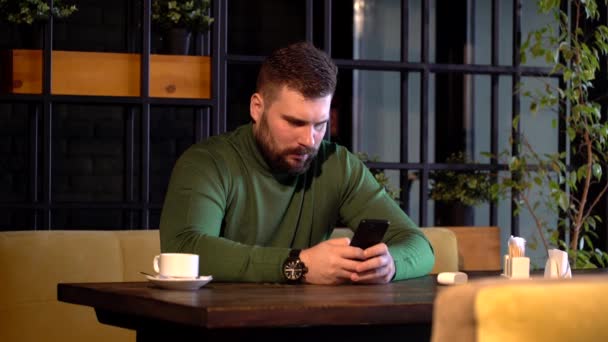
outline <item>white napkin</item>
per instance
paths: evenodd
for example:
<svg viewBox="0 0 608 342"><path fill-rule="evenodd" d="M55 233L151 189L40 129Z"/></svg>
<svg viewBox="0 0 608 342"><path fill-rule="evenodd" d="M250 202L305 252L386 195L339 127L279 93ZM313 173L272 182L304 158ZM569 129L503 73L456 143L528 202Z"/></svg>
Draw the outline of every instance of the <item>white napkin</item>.
<svg viewBox="0 0 608 342"><path fill-rule="evenodd" d="M572 278L571 269L569 264L568 255L566 252L558 249L550 249L548 252L549 256L546 263L545 267L544 276L546 278Z"/></svg>
<svg viewBox="0 0 608 342"><path fill-rule="evenodd" d="M509 255L511 257L524 257L525 255L525 249L526 241L523 237L518 237L510 236L509 241L508 239Z"/></svg>

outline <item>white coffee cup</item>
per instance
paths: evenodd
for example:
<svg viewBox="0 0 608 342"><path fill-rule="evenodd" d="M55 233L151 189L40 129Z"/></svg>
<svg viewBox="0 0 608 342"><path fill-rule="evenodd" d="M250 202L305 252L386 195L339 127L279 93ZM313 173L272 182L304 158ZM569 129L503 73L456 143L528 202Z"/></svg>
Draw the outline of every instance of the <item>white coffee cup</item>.
<svg viewBox="0 0 608 342"><path fill-rule="evenodd" d="M196 278L199 274L199 257L197 254L177 253L162 253L154 257L153 264L154 269L161 277L182 278Z"/></svg>

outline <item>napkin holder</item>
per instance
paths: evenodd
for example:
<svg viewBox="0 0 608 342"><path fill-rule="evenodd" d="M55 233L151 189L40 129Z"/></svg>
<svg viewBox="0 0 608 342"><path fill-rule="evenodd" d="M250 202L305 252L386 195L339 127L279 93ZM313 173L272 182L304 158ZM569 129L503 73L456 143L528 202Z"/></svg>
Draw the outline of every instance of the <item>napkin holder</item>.
<svg viewBox="0 0 608 342"><path fill-rule="evenodd" d="M503 276L512 279L528 279L530 276L530 257L512 257L508 255L504 255L504 265Z"/></svg>
<svg viewBox="0 0 608 342"><path fill-rule="evenodd" d="M572 278L571 269L569 264L568 255L566 252L558 249L550 249L548 252L549 256L546 263L544 273L544 278L557 279L567 279Z"/></svg>

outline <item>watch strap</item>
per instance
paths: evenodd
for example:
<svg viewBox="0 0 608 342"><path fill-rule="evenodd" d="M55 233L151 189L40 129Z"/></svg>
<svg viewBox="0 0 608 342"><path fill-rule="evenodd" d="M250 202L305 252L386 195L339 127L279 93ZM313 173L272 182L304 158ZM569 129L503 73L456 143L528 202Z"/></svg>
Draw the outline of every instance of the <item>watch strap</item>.
<svg viewBox="0 0 608 342"><path fill-rule="evenodd" d="M299 259L299 256L301 252L301 249L291 249L289 253L289 258L295 258Z"/></svg>

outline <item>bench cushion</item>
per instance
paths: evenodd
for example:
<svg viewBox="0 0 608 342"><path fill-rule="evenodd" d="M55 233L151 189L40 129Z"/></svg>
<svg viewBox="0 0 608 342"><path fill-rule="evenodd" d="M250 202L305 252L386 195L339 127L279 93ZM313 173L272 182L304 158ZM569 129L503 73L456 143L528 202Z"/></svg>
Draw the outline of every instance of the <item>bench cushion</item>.
<svg viewBox="0 0 608 342"><path fill-rule="evenodd" d="M148 231L28 231L0 232L0 269L3 274L0 283L0 341L135 341L135 335L133 331L104 325L99 323L92 308L64 303L57 301L57 284L63 282L95 282L140 281L145 279L138 271L152 272L152 257L160 252L159 236L157 229Z"/></svg>
<svg viewBox="0 0 608 342"><path fill-rule="evenodd" d="M577 275L572 279L556 280L542 278L523 280L510 280L497 276L493 279L474 281L467 284L441 288L435 300L433 317L432 342L457 341L470 342L499 341L608 341L608 316L605 311L608 306L608 296L602 295L608 291L608 276Z"/></svg>

